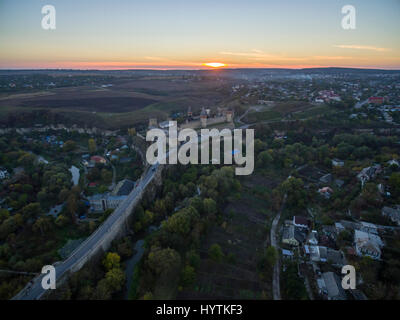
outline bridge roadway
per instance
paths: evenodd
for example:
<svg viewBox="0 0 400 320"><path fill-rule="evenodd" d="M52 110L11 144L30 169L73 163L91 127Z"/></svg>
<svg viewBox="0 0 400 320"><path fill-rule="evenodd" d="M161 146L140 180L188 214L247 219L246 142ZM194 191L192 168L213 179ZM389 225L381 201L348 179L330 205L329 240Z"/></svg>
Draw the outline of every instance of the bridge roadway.
<svg viewBox="0 0 400 320"><path fill-rule="evenodd" d="M93 248L97 248L104 238L105 234L111 231L114 227L118 226L117 222L125 215L130 213L128 207L132 205L133 202L140 199L140 196L150 182L154 177L159 165L158 163L151 166L135 188L128 196L114 211L106 220L102 225L101 225L75 250L72 253L67 259L60 263L55 263L56 275L57 281L63 277L65 273L71 270L91 253ZM41 283L44 275L40 274L18 294L12 300L39 300L47 290L43 289Z"/></svg>

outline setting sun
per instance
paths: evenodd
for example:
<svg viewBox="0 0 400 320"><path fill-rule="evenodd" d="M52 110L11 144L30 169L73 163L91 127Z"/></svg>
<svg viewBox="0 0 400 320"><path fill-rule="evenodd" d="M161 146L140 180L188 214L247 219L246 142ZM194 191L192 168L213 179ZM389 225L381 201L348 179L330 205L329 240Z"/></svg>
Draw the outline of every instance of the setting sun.
<svg viewBox="0 0 400 320"><path fill-rule="evenodd" d="M225 67L226 65L227 64L217 62L214 62L210 63L205 63L202 65L210 67L215 68Z"/></svg>

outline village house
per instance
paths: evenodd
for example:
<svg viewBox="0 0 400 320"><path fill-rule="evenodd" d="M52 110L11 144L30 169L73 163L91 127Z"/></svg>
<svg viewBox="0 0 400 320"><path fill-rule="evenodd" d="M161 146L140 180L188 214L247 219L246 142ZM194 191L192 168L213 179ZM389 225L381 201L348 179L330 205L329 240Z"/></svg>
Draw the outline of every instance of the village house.
<svg viewBox="0 0 400 320"><path fill-rule="evenodd" d="M330 300L347 300L347 297L345 292L341 284L341 280L339 276L332 272L324 272L321 277L322 281L320 281L319 286L321 285L320 290L323 292L327 292L327 299Z"/></svg>
<svg viewBox="0 0 400 320"><path fill-rule="evenodd" d="M1 169L0 167L0 180L3 180L9 178L9 174L7 170L5 169Z"/></svg>
<svg viewBox="0 0 400 320"><path fill-rule="evenodd" d="M375 178L382 170L381 165L377 164L373 166L372 166L362 169L360 173L357 176L363 187L365 183Z"/></svg>
<svg viewBox="0 0 400 320"><path fill-rule="evenodd" d="M341 160L335 158L331 160L332 166L342 167L344 166L344 162L345 161Z"/></svg>
<svg viewBox="0 0 400 320"><path fill-rule="evenodd" d="M329 199L333 193L333 190L329 187L328 186L326 187L320 188L318 191L318 193L326 199Z"/></svg>
<svg viewBox="0 0 400 320"><path fill-rule="evenodd" d="M383 243L381 239L378 235L372 234L359 230L355 230L354 238L355 248L356 252L358 256L368 256L374 259L379 260L381 256L381 248L383 247Z"/></svg>
<svg viewBox="0 0 400 320"><path fill-rule="evenodd" d="M293 225L297 227L302 228L309 229L310 225L310 221L306 218L301 216L294 216L293 219Z"/></svg>
<svg viewBox="0 0 400 320"><path fill-rule="evenodd" d="M382 214L384 217L388 217L390 220L398 225L400 225L400 205L396 205L395 208L391 208L386 206L382 208Z"/></svg>

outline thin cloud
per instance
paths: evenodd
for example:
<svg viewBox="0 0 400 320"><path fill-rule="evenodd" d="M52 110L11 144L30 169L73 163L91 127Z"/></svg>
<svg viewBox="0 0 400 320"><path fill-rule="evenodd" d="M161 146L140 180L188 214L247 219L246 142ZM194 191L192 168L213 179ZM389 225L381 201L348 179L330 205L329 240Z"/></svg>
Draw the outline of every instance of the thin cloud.
<svg viewBox="0 0 400 320"><path fill-rule="evenodd" d="M360 45L334 45L334 47L346 49L366 50L381 52L390 51L390 49L388 48L384 48L372 46Z"/></svg>

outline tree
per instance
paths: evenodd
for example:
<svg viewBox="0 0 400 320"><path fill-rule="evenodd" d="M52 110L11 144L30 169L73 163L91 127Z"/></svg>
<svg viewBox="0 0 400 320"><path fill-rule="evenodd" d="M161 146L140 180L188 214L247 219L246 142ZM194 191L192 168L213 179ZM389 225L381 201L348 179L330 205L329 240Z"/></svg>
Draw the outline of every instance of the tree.
<svg viewBox="0 0 400 320"><path fill-rule="evenodd" d="M105 259L103 260L103 264L107 271L109 271L114 268L119 268L120 266L120 256L116 253L112 252L108 252L106 255Z"/></svg>
<svg viewBox="0 0 400 320"><path fill-rule="evenodd" d="M184 287L191 286L189 285L193 284L196 278L196 274L195 270L192 266L188 265L186 265L183 270L181 280Z"/></svg>
<svg viewBox="0 0 400 320"><path fill-rule="evenodd" d="M70 140L69 140L65 142L63 146L63 151L68 152L73 151L76 147L76 143L74 141Z"/></svg>
<svg viewBox="0 0 400 320"><path fill-rule="evenodd" d="M394 172L396 173L392 173L389 179L388 183L390 187L390 190L393 196L395 197L399 197L400 195L400 172Z"/></svg>
<svg viewBox="0 0 400 320"><path fill-rule="evenodd" d="M125 275L123 271L118 267L114 267L106 273L106 278L108 286L113 292L120 291L122 288L125 282Z"/></svg>
<svg viewBox="0 0 400 320"><path fill-rule="evenodd" d="M41 208L39 203L35 202L37 203L31 203L22 208L22 214L24 218L25 219L34 218L38 216L41 212Z"/></svg>
<svg viewBox="0 0 400 320"><path fill-rule="evenodd" d="M134 128L129 128L128 131L128 135L131 136L131 137L136 135L136 129Z"/></svg>
<svg viewBox="0 0 400 320"><path fill-rule="evenodd" d="M168 273L180 267L181 259L179 253L171 248L163 249L153 246L148 256L147 260L147 264L152 271L159 276L161 273Z"/></svg>
<svg viewBox="0 0 400 320"><path fill-rule="evenodd" d="M35 232L41 231L40 232L42 236L48 231L51 229L51 223L49 219L44 217L39 217L33 225L31 229Z"/></svg>
<svg viewBox="0 0 400 320"><path fill-rule="evenodd" d="M216 202L212 199L211 198L207 198L203 200L203 204L204 212L207 214L216 214L217 212L217 206Z"/></svg>
<svg viewBox="0 0 400 320"><path fill-rule="evenodd" d="M104 168L101 171L101 178L103 182L107 183L111 183L112 179L112 172L111 172L108 170Z"/></svg>
<svg viewBox="0 0 400 320"><path fill-rule="evenodd" d="M208 254L211 259L217 262L221 262L222 258L223 260L224 255L220 246L221 245L216 244L212 244L214 245L211 245L208 251Z"/></svg>
<svg viewBox="0 0 400 320"><path fill-rule="evenodd" d="M95 140L92 138L88 140L88 146L89 152L93 154L93 152L94 154L97 148Z"/></svg>

